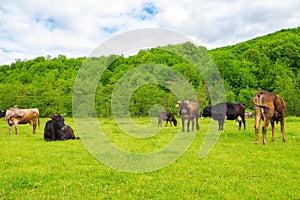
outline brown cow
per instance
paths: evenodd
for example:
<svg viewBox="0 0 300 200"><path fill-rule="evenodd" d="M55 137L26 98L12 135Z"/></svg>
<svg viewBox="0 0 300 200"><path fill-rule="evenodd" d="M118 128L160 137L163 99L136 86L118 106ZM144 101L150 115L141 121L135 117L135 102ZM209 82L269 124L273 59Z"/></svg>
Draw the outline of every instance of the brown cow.
<svg viewBox="0 0 300 200"><path fill-rule="evenodd" d="M276 121L276 123L280 122L281 128L282 138L285 143L286 141L286 137L284 131L284 113L286 108L285 104L283 100L279 95L266 91L260 91L254 95L253 100L255 107L254 106L255 112L255 123L256 145L258 142L258 135L260 124L260 122L261 118L264 122L264 124L262 128L263 138L263 144L267 144L266 138L266 134L267 128L270 122L271 122L272 128L272 141L276 140L275 139L275 126L274 122Z"/></svg>
<svg viewBox="0 0 300 200"><path fill-rule="evenodd" d="M37 108L27 109L19 109L15 107L7 110L6 113L5 118L9 126L9 131L11 135L12 131L12 125L15 125L16 134L18 134L18 124L24 124L31 123L29 124L33 126L33 134L35 134L36 133L37 121L39 126L40 125L39 116L39 111Z"/></svg>
<svg viewBox="0 0 300 200"><path fill-rule="evenodd" d="M196 119L196 128L197 132L199 129L199 125L198 121L199 113L198 115L199 110L199 106L197 102L182 101L178 101L178 103L176 106L178 109L179 107L179 114L181 118L182 122L182 132L184 132L185 123L184 125L185 118L186 119L188 119L187 126L187 132L190 132L189 125L190 127L190 121L192 121L192 129L194 132L194 119Z"/></svg>

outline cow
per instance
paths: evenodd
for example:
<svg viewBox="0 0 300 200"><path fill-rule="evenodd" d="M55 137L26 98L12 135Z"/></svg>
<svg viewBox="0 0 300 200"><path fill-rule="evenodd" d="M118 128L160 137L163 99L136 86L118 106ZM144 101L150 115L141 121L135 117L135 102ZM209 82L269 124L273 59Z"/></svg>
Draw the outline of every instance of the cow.
<svg viewBox="0 0 300 200"><path fill-rule="evenodd" d="M1 110L0 113L0 118L5 117L6 113L5 111Z"/></svg>
<svg viewBox="0 0 300 200"><path fill-rule="evenodd" d="M75 137L73 129L70 126L66 125L65 125L63 116L59 114L54 114L56 115L51 116L51 120L47 121L45 125L44 132L44 140L46 141L59 140L78 139L79 139L79 137Z"/></svg>
<svg viewBox="0 0 300 200"><path fill-rule="evenodd" d="M258 135L260 124L260 122L261 118L264 122L262 129L263 138L263 142L264 146L267 143L266 138L266 134L267 128L270 122L271 122L272 130L272 141L275 141L275 126L274 121L277 125L279 121L281 126L282 139L285 143L286 141L286 137L284 131L284 113L286 109L286 106L284 101L279 95L266 91L263 90L258 92L254 95L253 99L255 114L255 124L254 128L255 128L256 139L255 144L258 144Z"/></svg>
<svg viewBox="0 0 300 200"><path fill-rule="evenodd" d="M222 102L217 104L212 107L206 107L204 108L201 116L204 117L211 117L215 120L218 121L219 129L219 130L223 130L224 128L224 123L225 119L230 120L234 120L240 117L239 124L239 131L241 128L243 122L244 128L245 131L246 127L245 116L245 112L246 104L242 103Z"/></svg>
<svg viewBox="0 0 300 200"><path fill-rule="evenodd" d="M166 121L166 128L169 121L170 123L171 128L172 126L172 121L175 127L176 125L177 127L177 121L172 113L166 112L162 112L158 114L158 127L162 127L162 121Z"/></svg>
<svg viewBox="0 0 300 200"><path fill-rule="evenodd" d="M28 123L33 126L33 134L36 134L36 129L37 125L40 126L39 114L39 110L37 108L25 109L20 109L16 107L14 107L9 109L8 109L5 114L5 118L9 126L9 133L12 134L12 125L15 125L15 130L17 135L18 133L18 124L26 124ZM2 110L1 114L2 116L4 112Z"/></svg>
<svg viewBox="0 0 300 200"><path fill-rule="evenodd" d="M190 121L192 121L192 131L194 131L194 118L196 121L196 128L197 132L199 129L199 125L198 121L199 113L198 115L199 110L199 106L197 102L182 101L178 101L178 104L175 106L179 108L179 115L181 119L182 123L182 132L184 132L185 125L184 122L187 118L188 119L187 126L187 132L190 132L189 125L190 127Z"/></svg>
<svg viewBox="0 0 300 200"><path fill-rule="evenodd" d="M253 118L252 112L245 112L245 118ZM236 119L237 124L238 123L241 123L242 121L242 119L239 115Z"/></svg>
<svg viewBox="0 0 300 200"><path fill-rule="evenodd" d="M245 118L253 118L253 116L252 112L245 112Z"/></svg>

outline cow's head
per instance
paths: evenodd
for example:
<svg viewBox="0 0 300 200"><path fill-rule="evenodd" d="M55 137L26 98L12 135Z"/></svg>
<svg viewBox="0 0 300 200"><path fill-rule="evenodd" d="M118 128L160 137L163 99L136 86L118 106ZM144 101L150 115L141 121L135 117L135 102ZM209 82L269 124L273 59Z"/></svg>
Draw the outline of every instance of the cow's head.
<svg viewBox="0 0 300 200"><path fill-rule="evenodd" d="M211 107L205 107L203 110L201 117L203 118L204 117L210 117L211 115Z"/></svg>
<svg viewBox="0 0 300 200"><path fill-rule="evenodd" d="M67 129L67 126L65 125L63 116L59 114L54 114L56 115L51 116L51 118L53 121L54 128L58 130L63 130L63 131Z"/></svg>
<svg viewBox="0 0 300 200"><path fill-rule="evenodd" d="M6 113L5 111L1 110L0 113L0 118L5 117Z"/></svg>
<svg viewBox="0 0 300 200"><path fill-rule="evenodd" d="M176 104L176 107L180 108L179 109L179 114L181 115L184 114L182 115L187 114L189 113L189 109L187 103L189 101L178 101L178 104Z"/></svg>

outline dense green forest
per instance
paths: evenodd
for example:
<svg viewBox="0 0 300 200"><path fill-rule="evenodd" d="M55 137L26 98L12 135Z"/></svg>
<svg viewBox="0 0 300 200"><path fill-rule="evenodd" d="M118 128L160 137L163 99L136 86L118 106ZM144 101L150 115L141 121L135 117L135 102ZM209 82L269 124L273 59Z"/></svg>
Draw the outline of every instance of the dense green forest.
<svg viewBox="0 0 300 200"><path fill-rule="evenodd" d="M287 115L300 115L300 28L282 30L271 34L234 45L206 51L205 47L197 47L190 43L160 47L139 51L137 55L126 57L113 55L108 57L92 58L67 58L64 54L54 58L41 56L31 60L22 61L18 59L10 65L0 66L0 109L4 110L15 105L21 108L38 107L42 117L48 117L55 113L62 113L72 117L73 90L75 78L82 78L77 75L79 70L86 63L109 63L107 69L103 72L96 88L95 99L95 109L98 117L108 117L112 115L111 102L113 92L122 77L139 66L147 64L154 64L169 67L182 75L194 89L196 96L201 108L211 103L210 92L209 86L204 72L200 73L187 58L181 55L198 54L203 65L211 65L207 53L216 65L220 73L226 89L226 97L228 101L245 103L250 110L253 106L252 100L253 94L262 89L277 93L283 97L287 106ZM130 114L136 116L148 115L153 105L158 104L176 114L175 104L179 98L165 85L152 82L138 79L143 72L134 73L132 80L140 82L141 86L130 96L129 103ZM169 71L162 67L159 72L172 79ZM74 111L86 108L83 100L82 107L74 108ZM82 99L86 98L82 92ZM161 80L167 82L169 80Z"/></svg>

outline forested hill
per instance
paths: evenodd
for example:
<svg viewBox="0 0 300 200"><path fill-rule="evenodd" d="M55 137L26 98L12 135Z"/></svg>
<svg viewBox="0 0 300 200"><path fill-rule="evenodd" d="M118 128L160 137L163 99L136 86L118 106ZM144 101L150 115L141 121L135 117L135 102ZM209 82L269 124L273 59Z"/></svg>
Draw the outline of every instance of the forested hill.
<svg viewBox="0 0 300 200"><path fill-rule="evenodd" d="M248 106L252 106L252 97L255 92L262 89L274 92L280 94L285 100L287 108L287 113L291 115L300 115L300 27L296 28L283 30L268 35L250 40L233 46L223 47L209 51L210 56L212 57L221 73L227 88L227 99L233 101L235 100L245 102Z"/></svg>
<svg viewBox="0 0 300 200"><path fill-rule="evenodd" d="M279 31L271 34L231 46L210 50L208 52L218 68L225 84L228 101L237 101L246 103L248 109L253 107L252 98L255 92L261 89L276 92L284 98L287 106L287 115L300 115L300 37L300 27L297 28ZM16 105L21 108L38 107L42 117L48 117L55 113L64 113L68 116L72 116L72 96L75 77L85 58L67 58L63 55L54 58L46 57L38 57L32 60L23 61L18 60L10 65L0 66L0 111ZM120 77L137 66L147 63L154 63L168 66L182 74L194 88L201 107L210 103L205 83L192 65L180 56L158 48L147 50L142 50L137 55L126 58L119 56L104 57L108 60L114 60L103 74L97 88L95 109L98 117L106 117L111 115L111 94ZM166 109L176 113L174 105L177 101L176 96L163 86L155 84L148 84L137 90L131 97L129 107L132 115L140 116L148 114L150 108L155 104L163 105ZM189 43L170 47L174 52L194 51L201 52L206 50L202 47L196 47Z"/></svg>

